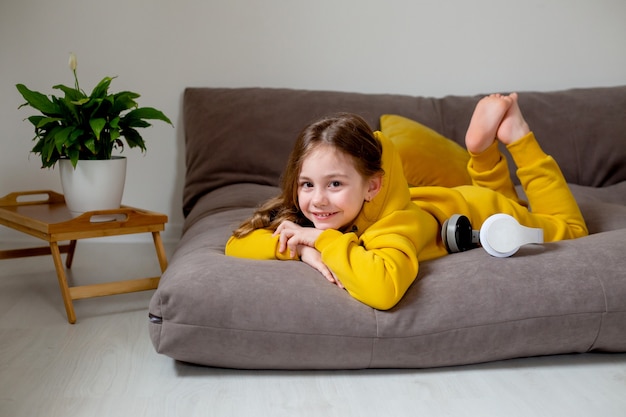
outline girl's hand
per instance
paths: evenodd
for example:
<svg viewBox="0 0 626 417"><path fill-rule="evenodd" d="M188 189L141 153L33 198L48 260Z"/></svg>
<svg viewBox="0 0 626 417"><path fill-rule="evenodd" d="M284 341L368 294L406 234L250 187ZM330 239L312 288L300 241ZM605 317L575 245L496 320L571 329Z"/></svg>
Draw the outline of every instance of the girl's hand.
<svg viewBox="0 0 626 417"><path fill-rule="evenodd" d="M287 248L291 257L294 258L299 254L299 247L305 246L313 248L315 247L315 241L322 232L323 231L312 227L303 227L290 221L283 221L278 227L274 233L274 236L279 235L279 252L283 253Z"/></svg>
<svg viewBox="0 0 626 417"><path fill-rule="evenodd" d="M274 236L279 235L279 252L283 252L288 249L291 257L300 256L301 261L312 267L318 271L330 282L338 286L339 288L344 289L344 287L324 262L322 261L321 254L315 247L315 242L317 238L322 232L322 230L310 227L302 227L290 221L284 221L279 226L274 233Z"/></svg>
<svg viewBox="0 0 626 417"><path fill-rule="evenodd" d="M312 247L306 246L300 246L299 248L301 261L307 264L317 270L330 282L336 285L341 289L345 289L341 282L339 281L326 264L324 264L321 258L321 253L316 249Z"/></svg>

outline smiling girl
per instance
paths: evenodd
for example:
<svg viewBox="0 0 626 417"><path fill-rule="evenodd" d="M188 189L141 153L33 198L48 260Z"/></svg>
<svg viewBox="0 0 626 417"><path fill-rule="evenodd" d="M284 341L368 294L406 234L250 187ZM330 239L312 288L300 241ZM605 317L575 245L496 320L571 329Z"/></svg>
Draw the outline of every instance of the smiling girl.
<svg viewBox="0 0 626 417"><path fill-rule="evenodd" d="M392 142L379 132L373 132L361 117L351 113L325 118L306 127L298 137L282 178L282 193L262 206L233 233L226 246L226 255L255 259L301 260L317 270L329 281L344 289L357 300L377 309L389 309L399 301L417 276L419 262L448 254L440 234L442 223L454 214L465 214L476 229L493 213L509 213L525 226L543 229L546 242L587 235L585 223L556 162L542 151L525 121L517 104L517 94L507 96L493 95L483 98L477 105L466 136L466 145L471 157L467 168L475 185L450 188L429 186L409 188L403 172L400 158ZM504 159L498 150L496 138L505 144L518 166L518 175L534 211L530 211L517 197Z"/></svg>

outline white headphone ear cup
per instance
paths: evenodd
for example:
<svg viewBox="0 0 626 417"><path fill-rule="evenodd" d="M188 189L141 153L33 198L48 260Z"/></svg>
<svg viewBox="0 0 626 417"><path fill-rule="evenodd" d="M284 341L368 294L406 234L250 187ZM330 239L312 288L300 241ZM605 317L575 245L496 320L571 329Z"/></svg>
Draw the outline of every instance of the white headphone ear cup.
<svg viewBox="0 0 626 417"><path fill-rule="evenodd" d="M480 230L480 241L482 246L491 256L498 257L507 257L511 256L517 252L521 246L532 243L543 243L543 229L530 228L520 225L516 219L509 215L500 213L490 216L483 224Z"/></svg>

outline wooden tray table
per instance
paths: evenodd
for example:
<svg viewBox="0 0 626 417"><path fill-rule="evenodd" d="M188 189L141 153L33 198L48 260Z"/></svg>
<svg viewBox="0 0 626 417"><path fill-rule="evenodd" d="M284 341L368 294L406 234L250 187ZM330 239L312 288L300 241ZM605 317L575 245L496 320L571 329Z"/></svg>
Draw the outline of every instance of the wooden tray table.
<svg viewBox="0 0 626 417"><path fill-rule="evenodd" d="M118 209L87 212L74 218L66 205L63 195L52 191L42 190L10 193L0 199L0 224L49 242L48 246L0 251L0 259L5 259L52 254L53 260L69 323L76 323L76 317L73 305L73 300L157 289L160 277L154 277L79 286L69 286L64 266L60 254L67 253L65 267L71 268L77 240L82 239L151 232L162 273L167 267L167 259L160 233L164 228L168 219L166 215L132 207L124 206ZM59 245L63 241L69 241L69 244Z"/></svg>

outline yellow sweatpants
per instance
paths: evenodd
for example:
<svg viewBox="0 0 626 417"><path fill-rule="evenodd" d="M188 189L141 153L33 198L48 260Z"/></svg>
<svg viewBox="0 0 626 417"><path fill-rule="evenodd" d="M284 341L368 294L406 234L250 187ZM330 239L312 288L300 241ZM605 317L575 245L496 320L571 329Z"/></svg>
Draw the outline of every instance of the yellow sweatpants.
<svg viewBox="0 0 626 417"><path fill-rule="evenodd" d="M518 167L517 174L528 199L529 207L519 199L511 180L506 159L499 151L497 141L481 154L472 154L467 167L474 185L450 188L436 187L415 187L410 189L411 198L414 203L435 217L441 224L454 214L461 214L468 217L474 229L479 229L485 220L490 216L497 213L504 213L514 216L523 226L544 229L544 238L546 242L581 237L588 234L587 228L579 208L555 160L544 153L532 132L506 147Z"/></svg>

